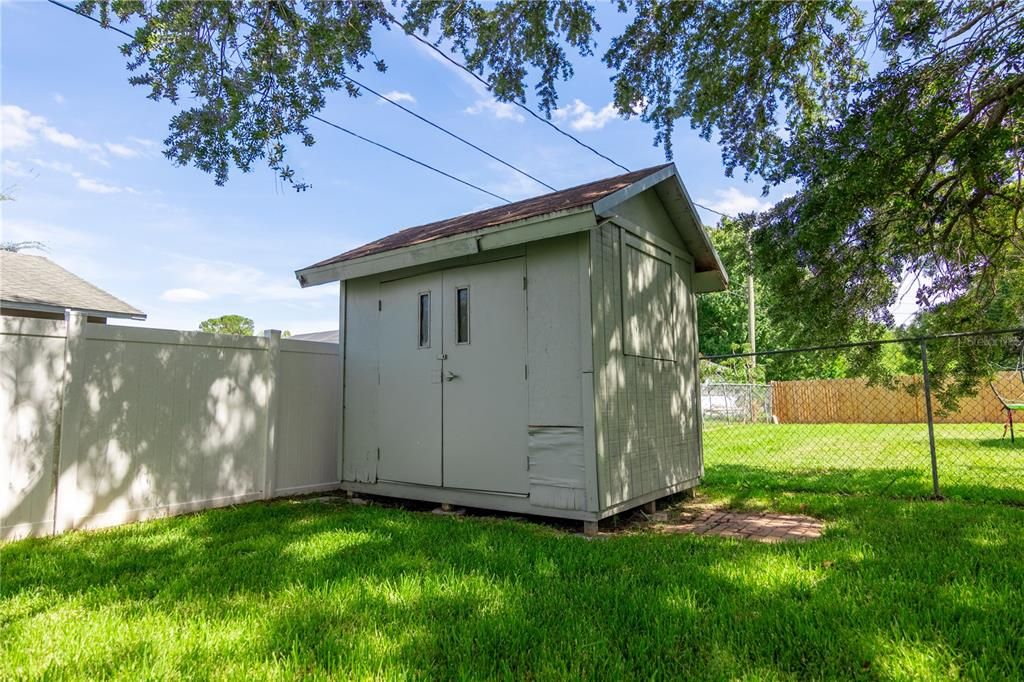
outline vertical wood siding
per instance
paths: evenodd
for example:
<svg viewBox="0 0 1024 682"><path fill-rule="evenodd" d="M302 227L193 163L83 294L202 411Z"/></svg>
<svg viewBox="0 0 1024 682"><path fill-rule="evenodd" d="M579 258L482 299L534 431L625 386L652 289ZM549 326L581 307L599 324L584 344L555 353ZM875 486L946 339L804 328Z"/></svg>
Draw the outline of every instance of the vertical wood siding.
<svg viewBox="0 0 1024 682"><path fill-rule="evenodd" d="M669 335L676 350L672 361L627 354L624 339L623 297L638 295L623 278L624 269L635 283L641 281L636 273L623 266L621 228L609 222L593 231L591 244L594 329L595 388L598 442L598 475L602 508L607 508L700 476L699 429L696 412L698 402L695 369L695 308L690 284L692 268L687 260L676 259L673 309L660 323L660 333Z"/></svg>

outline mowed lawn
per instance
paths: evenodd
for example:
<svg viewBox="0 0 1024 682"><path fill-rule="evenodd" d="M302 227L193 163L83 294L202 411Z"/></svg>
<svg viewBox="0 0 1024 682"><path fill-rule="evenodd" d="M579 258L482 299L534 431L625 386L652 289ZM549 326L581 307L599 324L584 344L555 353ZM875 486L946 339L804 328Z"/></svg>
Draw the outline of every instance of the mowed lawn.
<svg viewBox="0 0 1024 682"><path fill-rule="evenodd" d="M931 495L932 479L927 424L731 424L706 422L703 437L707 483L733 489L744 487L760 490L795 490L821 492L861 492L905 496ZM975 500L1000 500L1024 503L1024 423L1020 427L1016 443L1002 437L1002 424L936 424L935 431L938 472L943 495Z"/></svg>
<svg viewBox="0 0 1024 682"><path fill-rule="evenodd" d="M823 539L806 544L768 545L730 539L667 534L637 529L587 541L574 528L524 520L440 516L398 508L288 501L260 503L103 531L12 543L0 548L0 674L1 678L250 679L286 678L741 679L857 678L884 679L1023 678L1024 669L1024 509L1012 505L815 494L780 494L770 498L712 489L699 501L813 514L828 520Z"/></svg>

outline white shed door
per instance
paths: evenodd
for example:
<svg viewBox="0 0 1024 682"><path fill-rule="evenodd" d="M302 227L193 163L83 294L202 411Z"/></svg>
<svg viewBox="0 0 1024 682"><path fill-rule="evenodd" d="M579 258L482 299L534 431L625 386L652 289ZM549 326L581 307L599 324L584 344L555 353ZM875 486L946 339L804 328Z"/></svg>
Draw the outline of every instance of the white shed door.
<svg viewBox="0 0 1024 682"><path fill-rule="evenodd" d="M522 257L382 283L380 291L379 398L380 460L378 466L378 480L517 494L528 493L527 453L528 443L527 424L525 262Z"/></svg>
<svg viewBox="0 0 1024 682"><path fill-rule="evenodd" d="M529 486L527 468L528 432L527 423L525 258L516 258L445 271L443 277L444 392L443 397L443 484L447 487L521 494L526 494Z"/></svg>
<svg viewBox="0 0 1024 682"><path fill-rule="evenodd" d="M382 283L380 289L378 416L380 447L377 479L437 486L442 484L442 386L440 377L442 346L442 278L439 273Z"/></svg>

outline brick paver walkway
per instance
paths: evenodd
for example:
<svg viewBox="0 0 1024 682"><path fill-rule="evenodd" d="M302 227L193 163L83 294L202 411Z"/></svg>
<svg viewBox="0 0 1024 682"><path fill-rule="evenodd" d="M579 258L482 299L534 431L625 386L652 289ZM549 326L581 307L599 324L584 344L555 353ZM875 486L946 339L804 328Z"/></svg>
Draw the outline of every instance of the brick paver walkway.
<svg viewBox="0 0 1024 682"><path fill-rule="evenodd" d="M823 524L820 520L807 516L766 513L750 513L710 510L682 515L679 519L657 524L661 529L668 532L691 533L702 535L714 535L774 543L789 541L806 541L816 539L821 536Z"/></svg>

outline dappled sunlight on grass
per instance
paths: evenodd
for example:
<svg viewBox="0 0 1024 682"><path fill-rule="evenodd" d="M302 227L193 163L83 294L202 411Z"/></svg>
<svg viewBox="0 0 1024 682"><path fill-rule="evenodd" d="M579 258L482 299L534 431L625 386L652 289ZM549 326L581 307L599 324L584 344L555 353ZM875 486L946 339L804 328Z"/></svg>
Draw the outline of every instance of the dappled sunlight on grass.
<svg viewBox="0 0 1024 682"><path fill-rule="evenodd" d="M705 500L817 516L828 521L823 539L797 545L765 545L720 538L629 532L590 541L551 526L531 522L471 517L442 517L399 509L314 503L260 503L99 532L12 543L1 548L4 575L0 591L0 669L5 677L333 677L700 678L769 679L800 677L953 677L973 670L977 677L1022 676L1024 509L990 504L888 500L872 497L739 491L712 488Z"/></svg>

